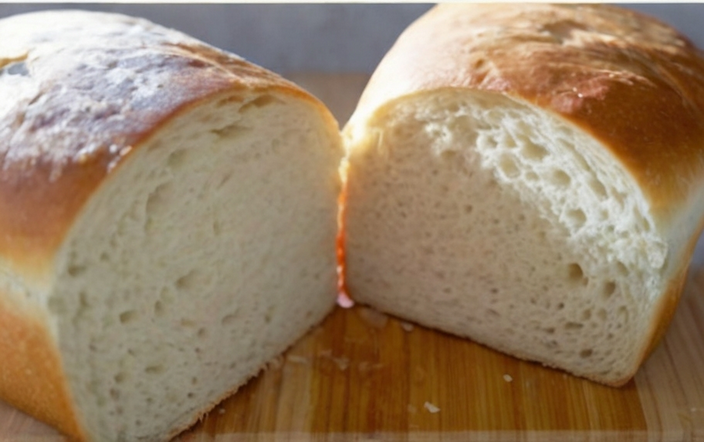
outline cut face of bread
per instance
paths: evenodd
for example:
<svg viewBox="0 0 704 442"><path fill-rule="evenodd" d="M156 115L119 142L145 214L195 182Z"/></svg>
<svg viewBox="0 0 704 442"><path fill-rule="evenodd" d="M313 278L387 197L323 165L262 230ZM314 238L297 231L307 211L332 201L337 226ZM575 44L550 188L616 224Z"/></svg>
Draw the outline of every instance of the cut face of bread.
<svg viewBox="0 0 704 442"><path fill-rule="evenodd" d="M617 7L593 5L551 5L450 4L437 6L407 28L377 67L344 131L349 167L344 211L346 284L353 299L425 325L466 337L508 353L611 385L626 383L664 332L677 304L690 258L704 221L704 56L675 30L649 18Z"/></svg>
<svg viewBox="0 0 704 442"><path fill-rule="evenodd" d="M23 64L26 74L8 79L0 75L0 122L14 131L0 140L3 155L0 176L0 322L0 392L4 399L78 439L102 441L158 441L173 437L234 391L318 322L334 307L336 288L335 252L337 199L340 191L338 168L342 150L337 124L322 104L302 90L271 73L177 33L142 21L114 15L79 13L47 13L0 22L0 42L8 32L27 45ZM127 58L113 59L112 50L128 51ZM52 35L51 22L66 28ZM61 50L41 46L47 41ZM46 29L54 38L42 38Z"/></svg>
<svg viewBox="0 0 704 442"><path fill-rule="evenodd" d="M638 186L595 140L555 116L496 93L445 91L404 99L386 108L350 145L346 215L347 285L354 298L401 317L473 339L502 351L612 384L630 376L642 357L644 338L652 335L651 322L660 309L659 295L668 289L668 242L659 233Z"/></svg>
<svg viewBox="0 0 704 442"><path fill-rule="evenodd" d="M183 428L254 374L329 312L334 303L335 159L328 134L311 113L311 107L288 97L264 94L233 102L225 97L177 119L133 155L85 208L58 256L56 278L46 299L73 394L91 435L111 440L163 439L175 428Z"/></svg>

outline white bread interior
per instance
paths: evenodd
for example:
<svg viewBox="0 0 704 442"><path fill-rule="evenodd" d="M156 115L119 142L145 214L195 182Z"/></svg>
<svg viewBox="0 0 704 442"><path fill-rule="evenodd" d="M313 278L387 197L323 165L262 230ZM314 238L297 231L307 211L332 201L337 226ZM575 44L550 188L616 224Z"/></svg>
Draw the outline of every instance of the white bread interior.
<svg viewBox="0 0 704 442"><path fill-rule="evenodd" d="M552 113L499 93L443 88L395 99L371 112L358 112L345 129L349 163L346 204L346 282L353 299L418 323L466 337L508 353L615 386L632 377L651 341L661 310L662 294L667 292L674 274L687 265L686 236L672 228L668 237L663 232L636 182L596 139Z"/></svg>
<svg viewBox="0 0 704 442"><path fill-rule="evenodd" d="M78 416L89 439L114 441L165 440L191 424L216 403L236 389L323 318L334 307L336 284L335 264L336 204L338 193L339 137L314 102L274 91L217 96L170 121L121 163L85 206L56 255L54 276L49 285L35 294L47 308L49 325L58 346Z"/></svg>

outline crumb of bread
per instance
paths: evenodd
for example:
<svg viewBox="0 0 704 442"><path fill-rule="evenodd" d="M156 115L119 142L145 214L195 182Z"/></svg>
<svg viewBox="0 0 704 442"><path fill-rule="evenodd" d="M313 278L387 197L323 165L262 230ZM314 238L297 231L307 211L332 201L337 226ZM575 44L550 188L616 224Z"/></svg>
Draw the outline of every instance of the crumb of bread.
<svg viewBox="0 0 704 442"><path fill-rule="evenodd" d="M440 408L431 403L426 401L424 404L424 408L429 412L433 414L440 412Z"/></svg>

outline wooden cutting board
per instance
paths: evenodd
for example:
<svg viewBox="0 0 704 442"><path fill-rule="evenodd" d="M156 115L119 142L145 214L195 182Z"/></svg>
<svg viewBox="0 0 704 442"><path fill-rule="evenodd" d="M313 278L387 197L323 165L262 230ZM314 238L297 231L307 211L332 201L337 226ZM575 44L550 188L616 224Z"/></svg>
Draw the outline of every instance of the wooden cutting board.
<svg viewBox="0 0 704 442"><path fill-rule="evenodd" d="M360 306L335 312L259 376L214 409L203 421L177 438L177 442L226 441L455 441L704 441L704 267L692 268L684 296L666 337L630 384L618 389L606 387L530 363L508 357L471 342L399 321ZM340 121L347 120L368 77L362 75L318 75L288 75L329 104ZM0 441L63 442L63 438L52 429L0 402Z"/></svg>

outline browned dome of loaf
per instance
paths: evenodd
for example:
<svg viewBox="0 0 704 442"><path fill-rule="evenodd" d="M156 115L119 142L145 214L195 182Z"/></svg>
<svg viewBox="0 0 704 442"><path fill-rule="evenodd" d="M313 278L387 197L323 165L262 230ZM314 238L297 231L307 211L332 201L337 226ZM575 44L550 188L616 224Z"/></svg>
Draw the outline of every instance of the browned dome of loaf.
<svg viewBox="0 0 704 442"><path fill-rule="evenodd" d="M496 5L447 4L435 8L407 29L376 71L360 102L361 114L394 97L445 87L458 87L500 92L515 96L557 113L600 139L632 171L656 208L687 197L693 181L700 182L704 165L704 54L676 30L649 17L627 9L601 5Z"/></svg>

